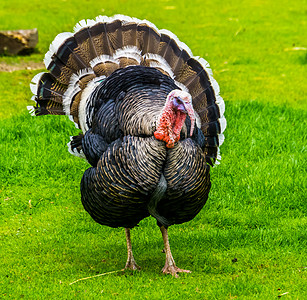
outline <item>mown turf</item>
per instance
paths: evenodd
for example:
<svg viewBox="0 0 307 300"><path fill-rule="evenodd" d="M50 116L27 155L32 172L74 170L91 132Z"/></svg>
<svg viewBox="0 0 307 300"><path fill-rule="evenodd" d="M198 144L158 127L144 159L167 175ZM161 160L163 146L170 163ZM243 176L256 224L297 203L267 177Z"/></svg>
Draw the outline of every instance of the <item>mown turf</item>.
<svg viewBox="0 0 307 300"><path fill-rule="evenodd" d="M79 182L88 163L68 154L66 146L70 136L78 132L66 117L51 117L31 118L24 107L31 104L28 84L36 72L27 70L0 74L0 257L0 294L2 298L51 299L97 299L101 298L138 299L142 298L159 299L271 299L281 295L282 299L306 299L307 246L306 163L306 50L294 50L294 46L307 47L303 37L306 30L306 12L303 8L303 1L297 1L289 6L286 1L238 1L234 3L193 1L188 3L168 1L142 2L115 1L102 3L91 1L26 2L14 0L5 3L0 15L2 29L26 27L38 27L41 39L36 52L29 57L0 58L7 63L42 60L50 42L58 32L71 30L76 21L83 18L92 18L99 14L124 13L151 20L160 28L165 27L173 31L190 46L194 53L204 56L211 63L226 103L226 117L228 122L225 142L221 149L222 159L221 165L211 170L212 188L208 202L199 215L192 222L170 227L170 241L174 257L179 267L190 269L193 273L174 278L162 275L160 271L164 263L163 244L159 230L152 218L145 219L131 232L136 260L143 267L141 272L119 272L70 284L77 279L121 269L124 265L126 257L125 237L122 229L113 229L97 225L83 209L80 201Z"/></svg>

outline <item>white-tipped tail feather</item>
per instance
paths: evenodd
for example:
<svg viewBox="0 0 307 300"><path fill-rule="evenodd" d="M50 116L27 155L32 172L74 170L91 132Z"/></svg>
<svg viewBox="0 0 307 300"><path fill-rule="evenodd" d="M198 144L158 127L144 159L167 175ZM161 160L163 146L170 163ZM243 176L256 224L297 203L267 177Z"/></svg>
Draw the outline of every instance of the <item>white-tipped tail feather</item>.
<svg viewBox="0 0 307 300"><path fill-rule="evenodd" d="M69 115L71 114L70 109L72 103L71 103L75 95L81 91L81 89L79 85L79 81L85 76L90 75L95 73L92 69L86 68L87 69L83 69L79 70L77 74L72 74L68 87L66 91L63 96L63 109L65 113L65 114Z"/></svg>
<svg viewBox="0 0 307 300"><path fill-rule="evenodd" d="M144 59L151 60L150 63L150 67L159 68L163 70L165 72L173 79L175 78L174 74L170 66L164 58L157 54L150 53L146 53L144 56Z"/></svg>
<svg viewBox="0 0 307 300"><path fill-rule="evenodd" d="M225 138L224 135L224 134L222 134L222 133L218 135L219 145L220 147L223 143Z"/></svg>
<svg viewBox="0 0 307 300"><path fill-rule="evenodd" d="M217 95L216 98L216 102L219 108L220 114L220 116L223 116L225 111L225 104L223 98L219 95Z"/></svg>
<svg viewBox="0 0 307 300"><path fill-rule="evenodd" d="M73 29L74 33L76 33L84 28L93 26L97 23L96 21L91 19L86 19L88 20L82 20L77 23Z"/></svg>
<svg viewBox="0 0 307 300"><path fill-rule="evenodd" d="M106 76L101 76L103 77L96 78L90 81L85 88L82 93L80 102L79 107L79 120L81 129L83 133L84 133L89 130L90 125L91 127L92 118L92 114L89 109L89 98L92 92L99 84L105 77Z"/></svg>
<svg viewBox="0 0 307 300"><path fill-rule="evenodd" d="M54 40L51 44L48 51L45 56L44 61L46 67L47 69L50 64L53 56L64 43L66 40L73 36L73 33L69 32L64 32L57 35Z"/></svg>
<svg viewBox="0 0 307 300"><path fill-rule="evenodd" d="M27 106L27 109L31 115L31 116L35 116L35 110L34 106Z"/></svg>
<svg viewBox="0 0 307 300"><path fill-rule="evenodd" d="M41 77L46 73L42 72L37 74L32 78L30 85L31 92L35 95L37 94L38 85L41 78Z"/></svg>
<svg viewBox="0 0 307 300"><path fill-rule="evenodd" d="M222 117L218 119L221 129L221 133L223 133L225 131L226 127L227 124L226 119L223 115Z"/></svg>
<svg viewBox="0 0 307 300"><path fill-rule="evenodd" d="M189 56L193 57L192 51L190 49L184 42L180 41L176 35L170 31L165 29L162 29L157 31L161 34L164 34L168 36L174 40L175 40L175 41L180 48L185 50L189 55Z"/></svg>
<svg viewBox="0 0 307 300"><path fill-rule="evenodd" d="M113 56L114 59L116 60L121 58L125 58L132 59L136 60L138 64L140 64L142 60L141 51L135 46L126 46L122 48L116 50L114 55Z"/></svg>
<svg viewBox="0 0 307 300"><path fill-rule="evenodd" d="M205 71L206 69L207 74L210 74L208 75L213 76L213 73L210 67L210 65L205 59L198 56L197 56L193 58L195 58L195 59L199 61L199 62L202 66Z"/></svg>
<svg viewBox="0 0 307 300"><path fill-rule="evenodd" d="M101 63L105 63L109 62L117 64L119 64L119 63L118 59L116 59L113 57L109 55L100 55L89 62L91 67L93 68L97 65Z"/></svg>
<svg viewBox="0 0 307 300"><path fill-rule="evenodd" d="M86 159L86 158L82 150L79 153L76 148L72 149L72 147L71 143L73 140L73 136L70 137L70 142L67 143L68 151L69 153L73 155L81 158Z"/></svg>

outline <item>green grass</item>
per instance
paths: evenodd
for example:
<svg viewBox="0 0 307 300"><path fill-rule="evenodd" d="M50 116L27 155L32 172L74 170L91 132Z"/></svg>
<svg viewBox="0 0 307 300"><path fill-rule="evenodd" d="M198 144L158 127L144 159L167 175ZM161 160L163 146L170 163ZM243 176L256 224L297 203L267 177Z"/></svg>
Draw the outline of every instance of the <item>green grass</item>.
<svg viewBox="0 0 307 300"><path fill-rule="evenodd" d="M66 117L51 117L31 118L24 107L31 104L29 82L36 72L27 70L0 74L0 294L0 298L53 299L97 299L101 298L138 299L142 298L159 299L272 299L287 292L281 299L305 299L307 274L306 134L307 107L306 102L307 53L302 50L293 50L293 47L306 47L306 11L303 0L292 2L290 8L287 1L231 1L233 3L193 1L188 5L181 1L114 1L110 2L84 1L56 1L49 3L34 0L29 3L15 0L5 3L0 11L0 29L39 28L40 40L36 52L30 56L0 57L2 62L41 61L56 33L70 31L77 21L84 18L92 18L99 14L111 15L120 13L148 19L161 28L168 28L191 47L193 53L203 56L210 62L226 103L227 126L221 165L211 171L212 187L208 202L198 216L191 222L170 227L170 241L174 257L179 267L190 269L193 273L174 278L162 275L160 271L164 263L163 244L159 230L152 218L145 219L131 232L136 261L143 267L141 272L119 272L70 284L77 279L121 269L126 261L125 237L122 229L113 229L96 224L83 209L80 199L79 182L88 163L68 154L66 146L70 136L78 132Z"/></svg>

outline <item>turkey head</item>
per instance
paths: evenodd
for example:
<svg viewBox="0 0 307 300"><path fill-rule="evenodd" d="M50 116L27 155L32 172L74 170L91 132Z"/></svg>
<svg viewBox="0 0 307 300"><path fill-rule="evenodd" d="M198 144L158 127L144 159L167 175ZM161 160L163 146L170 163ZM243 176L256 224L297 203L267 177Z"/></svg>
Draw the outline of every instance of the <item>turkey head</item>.
<svg viewBox="0 0 307 300"><path fill-rule="evenodd" d="M170 148L174 147L175 142L179 141L180 137L180 132L185 121L187 115L189 115L191 121L190 136L192 136L194 130L195 118L194 110L192 104L192 98L190 94L184 91L180 90L173 90L167 95L166 102L159 119L157 128L154 134L155 138L166 142L166 147Z"/></svg>

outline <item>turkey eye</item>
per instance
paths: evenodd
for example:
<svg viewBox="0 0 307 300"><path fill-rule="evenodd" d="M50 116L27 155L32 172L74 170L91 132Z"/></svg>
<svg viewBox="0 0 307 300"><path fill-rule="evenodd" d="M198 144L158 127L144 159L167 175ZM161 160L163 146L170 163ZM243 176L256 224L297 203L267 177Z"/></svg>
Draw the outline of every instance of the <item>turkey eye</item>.
<svg viewBox="0 0 307 300"><path fill-rule="evenodd" d="M183 99L179 97L175 97L174 99L174 103L177 105L184 104L184 103Z"/></svg>
<svg viewBox="0 0 307 300"><path fill-rule="evenodd" d="M184 101L179 97L180 96L176 97L177 102L181 103L180 102L182 103Z"/></svg>
<svg viewBox="0 0 307 300"><path fill-rule="evenodd" d="M188 98L185 98L183 99L179 96L176 98L180 101L178 102L185 103L189 103L189 102Z"/></svg>
<svg viewBox="0 0 307 300"><path fill-rule="evenodd" d="M172 103L173 101L173 105L176 107L179 107L180 105L184 105L184 103L181 99L180 97L174 97Z"/></svg>

